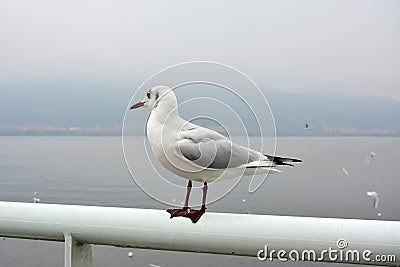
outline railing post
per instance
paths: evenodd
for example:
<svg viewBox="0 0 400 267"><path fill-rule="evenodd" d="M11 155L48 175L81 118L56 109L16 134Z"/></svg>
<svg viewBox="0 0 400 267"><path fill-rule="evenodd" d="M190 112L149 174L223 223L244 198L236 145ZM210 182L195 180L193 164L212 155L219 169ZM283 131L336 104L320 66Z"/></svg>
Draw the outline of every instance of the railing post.
<svg viewBox="0 0 400 267"><path fill-rule="evenodd" d="M65 238L65 250L64 267L93 267L92 253L92 249L90 244L83 244L74 239L72 235L68 233L69 234L64 234Z"/></svg>

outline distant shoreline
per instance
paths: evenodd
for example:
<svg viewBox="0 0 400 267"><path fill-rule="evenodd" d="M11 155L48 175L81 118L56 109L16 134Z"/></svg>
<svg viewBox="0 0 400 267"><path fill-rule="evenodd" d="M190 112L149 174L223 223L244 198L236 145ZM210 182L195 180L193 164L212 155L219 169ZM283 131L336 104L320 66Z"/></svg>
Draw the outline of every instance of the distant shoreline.
<svg viewBox="0 0 400 267"><path fill-rule="evenodd" d="M97 134L61 134L63 133L55 134L42 134L30 133L28 134L0 134L0 137L122 137L122 133L116 134L104 134L99 133ZM389 134L385 135L384 134L378 135L358 134L360 135L354 134L324 134L326 135L318 134L310 134L306 135L290 134L277 134L277 137L311 137L309 138L316 137L392 137L396 138L400 137L400 135L393 135ZM143 137L143 135L126 135L124 136L137 137ZM239 137L247 137L244 135L234 135L234 134L230 136ZM260 135L247 135L250 137L256 137ZM268 137L267 135L263 137Z"/></svg>

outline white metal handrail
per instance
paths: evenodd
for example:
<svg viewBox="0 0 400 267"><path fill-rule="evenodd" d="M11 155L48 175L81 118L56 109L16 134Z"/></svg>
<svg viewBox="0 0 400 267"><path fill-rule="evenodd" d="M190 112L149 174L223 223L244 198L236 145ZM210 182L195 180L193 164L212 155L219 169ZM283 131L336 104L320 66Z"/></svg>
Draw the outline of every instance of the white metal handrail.
<svg viewBox="0 0 400 267"><path fill-rule="evenodd" d="M285 255L279 255L287 258L292 250L300 252L312 250L322 257L316 260L366 264L399 266L400 258L400 221L385 221L327 218L257 215L217 213L207 212L196 225L186 218L178 218L170 219L168 213L162 210L70 205L8 202L0 202L0 236L16 238L50 240L66 242L65 251L65 266L92 266L91 244L150 249L249 256L262 258L268 257L273 249L276 253L271 255L276 258L279 250L287 251ZM396 262L368 261L363 258L356 260L339 258L334 260L321 252L330 248L345 252L350 249L360 251L371 250L373 255L394 255ZM343 242L348 246L340 248L338 240Z"/></svg>

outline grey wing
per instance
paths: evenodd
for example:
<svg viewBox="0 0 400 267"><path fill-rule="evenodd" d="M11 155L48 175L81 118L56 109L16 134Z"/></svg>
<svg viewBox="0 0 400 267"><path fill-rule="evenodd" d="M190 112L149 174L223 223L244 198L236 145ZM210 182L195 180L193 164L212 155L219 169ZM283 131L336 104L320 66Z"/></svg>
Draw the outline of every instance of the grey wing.
<svg viewBox="0 0 400 267"><path fill-rule="evenodd" d="M259 159L260 155L255 152L255 151L236 145L222 135L208 129L200 127L194 128L182 131L181 138L177 144L178 150L186 159L199 166L206 168L222 169L229 168L234 168Z"/></svg>

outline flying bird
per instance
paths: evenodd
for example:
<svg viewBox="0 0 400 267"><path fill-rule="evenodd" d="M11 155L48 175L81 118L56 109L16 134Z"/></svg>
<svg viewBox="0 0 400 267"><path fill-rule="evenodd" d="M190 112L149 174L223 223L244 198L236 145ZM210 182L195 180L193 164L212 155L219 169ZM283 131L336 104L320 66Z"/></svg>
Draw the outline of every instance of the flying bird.
<svg viewBox="0 0 400 267"><path fill-rule="evenodd" d="M301 161L300 159L280 157L272 155L266 155L246 147L236 145L224 136L214 131L189 122L179 116L177 99L174 93L168 86L157 86L150 89L143 100L131 106L130 109L144 107L148 108L151 112L147 125L147 136L153 152L162 165L170 171L177 175L189 180L187 186L185 202L183 207L179 209L168 209L171 218L180 216L190 218L193 223L197 222L206 211L206 198L209 182L269 172L274 173L280 172L275 166L290 166ZM203 182L203 193L201 209L197 210L189 208L189 199L192 186L192 181Z"/></svg>
<svg viewBox="0 0 400 267"><path fill-rule="evenodd" d="M376 210L378 208L379 202L379 194L378 194L374 191L369 191L366 193L368 197L372 197L373 199L373 206Z"/></svg>

